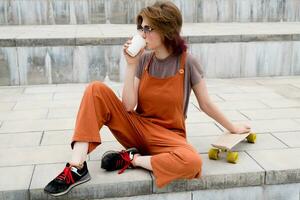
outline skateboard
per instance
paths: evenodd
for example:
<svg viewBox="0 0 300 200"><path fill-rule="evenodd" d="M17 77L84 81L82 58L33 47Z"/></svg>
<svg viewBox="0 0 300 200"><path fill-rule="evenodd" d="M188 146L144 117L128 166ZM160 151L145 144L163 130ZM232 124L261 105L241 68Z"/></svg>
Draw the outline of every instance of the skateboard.
<svg viewBox="0 0 300 200"><path fill-rule="evenodd" d="M228 163L237 163L238 157L238 152L232 150L234 146L243 141L247 140L248 143L255 143L256 139L256 134L251 132L242 134L233 134L229 132L226 132L226 133L220 136L215 142L211 144L214 148L211 148L208 153L209 159L218 160L219 158L219 153L222 152L227 152L227 156L226 158Z"/></svg>

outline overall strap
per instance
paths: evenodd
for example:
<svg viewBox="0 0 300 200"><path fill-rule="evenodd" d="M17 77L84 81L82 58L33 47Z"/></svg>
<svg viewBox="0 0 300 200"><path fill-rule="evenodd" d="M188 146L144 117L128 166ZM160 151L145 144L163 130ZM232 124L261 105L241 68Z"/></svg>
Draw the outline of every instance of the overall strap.
<svg viewBox="0 0 300 200"><path fill-rule="evenodd" d="M187 55L186 51L184 51L181 56L180 62L180 66L179 73L182 74L184 73L186 59Z"/></svg>

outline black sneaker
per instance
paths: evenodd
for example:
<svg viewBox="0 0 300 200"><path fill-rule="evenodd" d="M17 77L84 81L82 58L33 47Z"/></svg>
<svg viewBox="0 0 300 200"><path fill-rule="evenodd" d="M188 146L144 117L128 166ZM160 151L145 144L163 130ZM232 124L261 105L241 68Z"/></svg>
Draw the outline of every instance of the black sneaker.
<svg viewBox="0 0 300 200"><path fill-rule="evenodd" d="M131 163L134 157L135 156L133 155L138 153L138 150L135 148L130 148L130 149L119 151L107 151L102 157L101 164L101 168L102 168L108 171L120 170L118 173L120 174L124 172L127 168L132 168L133 166Z"/></svg>
<svg viewBox="0 0 300 200"><path fill-rule="evenodd" d="M57 177L47 184L47 186L43 190L53 196L59 196L67 193L74 187L82 183L89 181L91 178L88 171L86 162L85 161L82 169L76 169L78 168L72 166L68 163L67 162L66 166L63 171Z"/></svg>

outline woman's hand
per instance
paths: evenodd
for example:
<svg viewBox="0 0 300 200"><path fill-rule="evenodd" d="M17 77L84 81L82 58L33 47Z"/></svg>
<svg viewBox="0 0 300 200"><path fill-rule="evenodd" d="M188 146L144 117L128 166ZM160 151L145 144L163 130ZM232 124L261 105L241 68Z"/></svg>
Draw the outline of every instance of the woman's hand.
<svg viewBox="0 0 300 200"><path fill-rule="evenodd" d="M131 44L131 39L133 38L130 38L130 39L126 41L126 42L123 46L123 53L125 57L126 61L129 67L130 66L137 66L139 61L140 56L141 56L144 51L144 49L140 50L140 51L135 57L131 57L126 51L130 44Z"/></svg>
<svg viewBox="0 0 300 200"><path fill-rule="evenodd" d="M250 125L246 124L242 124L242 123L240 124L235 124L234 123L233 128L230 132L234 134L238 134L247 133L251 131L251 129Z"/></svg>

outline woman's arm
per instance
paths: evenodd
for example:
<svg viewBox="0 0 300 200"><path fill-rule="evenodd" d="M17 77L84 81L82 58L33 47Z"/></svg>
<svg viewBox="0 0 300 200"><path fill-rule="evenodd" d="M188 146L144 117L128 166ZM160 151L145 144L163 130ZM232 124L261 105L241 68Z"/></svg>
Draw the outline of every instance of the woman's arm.
<svg viewBox="0 0 300 200"><path fill-rule="evenodd" d="M126 52L126 48L127 49L129 44L131 44L131 39L124 44L123 49L123 53L125 57L127 65L126 68L125 76L122 94L122 103L127 111L132 111L135 107L137 105L137 101L138 97L137 96L139 83L139 79L135 77L136 72L139 60L143 52L143 50L140 51L138 55L134 57L130 57Z"/></svg>
<svg viewBox="0 0 300 200"><path fill-rule="evenodd" d="M137 96L139 81L139 79L135 77L135 73L136 71L135 67L129 67L127 66L124 82L122 94L122 102L127 111L132 111L135 107L137 104Z"/></svg>
<svg viewBox="0 0 300 200"><path fill-rule="evenodd" d="M204 79L201 79L199 83L197 84L192 88L194 92L201 110L203 111L209 116L215 120L219 123L225 128L232 133L245 133L250 131L250 126L245 124L234 124L230 121L228 119L218 108L210 99L207 90L206 83Z"/></svg>

